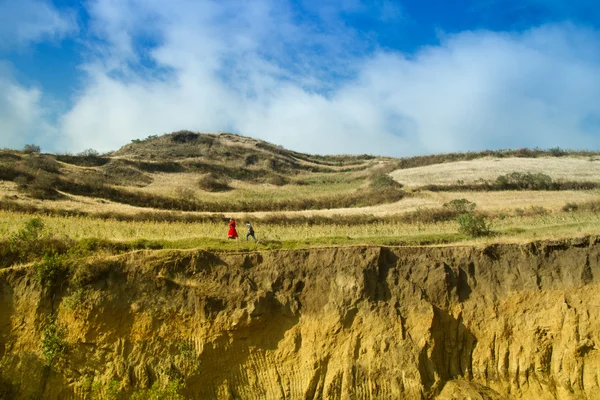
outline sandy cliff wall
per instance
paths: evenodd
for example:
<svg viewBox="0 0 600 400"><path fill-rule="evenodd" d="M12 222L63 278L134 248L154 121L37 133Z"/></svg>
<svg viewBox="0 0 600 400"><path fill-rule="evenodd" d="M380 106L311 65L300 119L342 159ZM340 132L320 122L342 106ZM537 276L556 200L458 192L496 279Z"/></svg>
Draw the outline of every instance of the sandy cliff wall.
<svg viewBox="0 0 600 400"><path fill-rule="evenodd" d="M99 393L100 384L124 388L122 396L158 382L182 381L186 398L203 399L430 399L496 399L515 398L548 399L600 399L600 239L588 238L579 240L486 247L398 248L334 248L238 254L213 254L200 251L166 251L138 252L105 260L91 260L78 266L74 277L58 286L54 295L34 281L31 268L16 268L0 271L0 385L15 398L91 398ZM42 325L48 315L55 315L58 324L66 327L67 351L46 368L42 352Z"/></svg>

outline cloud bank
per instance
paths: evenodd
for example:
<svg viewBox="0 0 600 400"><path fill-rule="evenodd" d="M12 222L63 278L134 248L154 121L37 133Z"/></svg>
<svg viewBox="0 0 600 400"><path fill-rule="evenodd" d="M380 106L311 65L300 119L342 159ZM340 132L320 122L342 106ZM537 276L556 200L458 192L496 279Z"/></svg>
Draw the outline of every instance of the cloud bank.
<svg viewBox="0 0 600 400"><path fill-rule="evenodd" d="M476 31L440 35L439 45L425 47L411 54L378 47L376 36L350 26L346 21L357 14L379 21L393 20L400 30L404 16L402 9L390 8L390 2L343 1L328 9L308 0L300 11L298 4L272 0L246 2L173 0L167 3L159 0L90 0L87 4L90 21L84 83L73 99L73 106L59 118L57 130L62 135L56 149L77 151L91 147L101 151L114 150L133 139L184 129L208 132L231 131L276 143L295 150L313 153L367 153L397 156L441 152L522 147L600 148L600 32L569 23L543 25L516 33ZM25 91L31 104L35 104L35 92Z"/></svg>
<svg viewBox="0 0 600 400"><path fill-rule="evenodd" d="M21 86L13 79L11 69L5 64L0 61L0 129L3 145L15 148L22 148L25 144L44 141L56 135L55 128L48 123L46 111L42 106L40 102L41 96L41 90L34 88L25 88Z"/></svg>
<svg viewBox="0 0 600 400"><path fill-rule="evenodd" d="M77 25L75 17L71 12L60 12L50 1L44 0L0 0L0 50L12 47L28 45L32 42L39 42L49 40L58 40L66 35L77 31Z"/></svg>

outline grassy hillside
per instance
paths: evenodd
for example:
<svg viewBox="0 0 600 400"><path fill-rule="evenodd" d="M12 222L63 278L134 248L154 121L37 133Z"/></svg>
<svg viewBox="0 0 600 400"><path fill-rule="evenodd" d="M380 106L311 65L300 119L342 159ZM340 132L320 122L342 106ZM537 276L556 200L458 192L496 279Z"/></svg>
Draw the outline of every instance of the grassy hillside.
<svg viewBox="0 0 600 400"><path fill-rule="evenodd" d="M76 155L57 155L4 151L0 156L0 178L17 186L3 185L4 194L29 199L78 201L77 197L100 199L113 203L148 208L186 211L227 212L270 211L358 207L397 201L404 196L400 186L391 180L383 183L376 181L382 166L391 163L390 159L367 156L313 156L286 150L268 143L230 134L198 134L190 132L179 132L132 143L113 153L102 155L89 151Z"/></svg>
<svg viewBox="0 0 600 400"><path fill-rule="evenodd" d="M40 154L34 151L0 150L0 225L0 235L6 240L19 232L31 217L41 216L48 233L63 240L83 240L91 237L110 241L147 240L158 241L160 247L195 246L237 249L255 246L224 241L228 218L254 221L263 246L275 248L349 244L407 244L446 243L469 240L497 241L599 234L600 190L600 152L526 149L442 154L400 159L370 156L321 156L298 153L266 142L231 134L203 134L183 131L134 141L114 152L101 155L91 150L78 154ZM461 224L474 224L483 222L481 235L474 235L461 228ZM459 223L460 216L466 213L468 219Z"/></svg>

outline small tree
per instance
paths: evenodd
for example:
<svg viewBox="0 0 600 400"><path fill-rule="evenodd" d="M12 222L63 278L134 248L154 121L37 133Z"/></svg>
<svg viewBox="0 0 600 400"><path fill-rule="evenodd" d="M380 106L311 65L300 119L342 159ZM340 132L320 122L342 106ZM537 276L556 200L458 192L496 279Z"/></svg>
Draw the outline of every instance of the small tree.
<svg viewBox="0 0 600 400"><path fill-rule="evenodd" d="M459 225L459 232L467 235L473 237L479 237L491 234L490 227L485 217L481 215L477 216L472 213L465 213L457 216L457 221Z"/></svg>
<svg viewBox="0 0 600 400"><path fill-rule="evenodd" d="M579 207L577 203L567 202L562 208L562 210L566 212L570 212L578 210Z"/></svg>
<svg viewBox="0 0 600 400"><path fill-rule="evenodd" d="M40 218L34 217L27 221L24 227L17 232L11 235L9 239L10 243L23 242L33 242L37 241L41 238L42 232L44 228L44 223Z"/></svg>
<svg viewBox="0 0 600 400"><path fill-rule="evenodd" d="M489 224L484 216L480 215L475 215L474 211L476 207L476 203L468 201L469 200L463 198L461 199L455 199L443 205L447 209L458 215L457 220L459 227L458 231L472 237L477 237L489 235L491 233Z"/></svg>
<svg viewBox="0 0 600 400"><path fill-rule="evenodd" d="M219 192L226 191L231 189L228 184L227 179L219 177L211 173L208 173L199 179L198 182L199 187L203 190L211 192Z"/></svg>
<svg viewBox="0 0 600 400"><path fill-rule="evenodd" d="M26 144L23 149L23 150L26 154L39 153L41 152L41 149L39 145L31 144Z"/></svg>
<svg viewBox="0 0 600 400"><path fill-rule="evenodd" d="M400 187L401 185L397 182L389 175L385 173L375 173L370 178L370 187L376 189L380 188L395 187Z"/></svg>
<svg viewBox="0 0 600 400"><path fill-rule="evenodd" d="M88 148L79 153L78 155L82 157L91 158L95 158L99 156L99 152L94 149L90 148Z"/></svg>

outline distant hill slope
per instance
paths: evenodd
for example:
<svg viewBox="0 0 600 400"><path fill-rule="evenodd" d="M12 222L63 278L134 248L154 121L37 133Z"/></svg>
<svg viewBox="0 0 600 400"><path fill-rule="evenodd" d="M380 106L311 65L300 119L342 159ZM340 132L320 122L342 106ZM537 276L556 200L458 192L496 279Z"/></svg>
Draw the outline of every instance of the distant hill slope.
<svg viewBox="0 0 600 400"><path fill-rule="evenodd" d="M555 181L600 182L600 156L595 157L555 157L521 158L512 157L506 158L490 157L480 158L475 160L450 162L406 169L399 169L391 173L392 177L406 186L413 187L420 187L428 185L456 185L458 181L467 184L475 184L483 180L494 181L500 176L517 172L524 172L547 175Z"/></svg>
<svg viewBox="0 0 600 400"><path fill-rule="evenodd" d="M600 152L526 149L439 154L398 159L368 155L345 155L325 156L300 153L263 141L230 133L202 133L181 131L134 141L111 153L101 155L92 150L77 154L40 154L34 151L0 150L0 197L24 203L44 199L44 207L82 209L85 202L101 209L110 202L110 213L122 206L168 210L210 212L218 213L326 210L357 210L361 207L389 205L385 212L392 213L410 202L412 207L432 204L428 191L465 192L504 190L592 190L600 186L600 180L593 176L599 171ZM503 166L502 172L534 172L559 171L558 177L566 182L546 184L545 177L535 177L537 185L496 184L497 171L489 165L490 159L499 160L491 162ZM467 178L458 166L463 166L470 172Z"/></svg>
<svg viewBox="0 0 600 400"><path fill-rule="evenodd" d="M230 212L271 211L357 207L393 202L405 196L400 186L389 177L377 182L373 176L381 176L393 167L383 171L381 167L394 162L391 158L362 155L318 156L291 151L266 142L228 133L212 134L182 131L133 142L112 153L101 155L91 150L76 155L64 154L55 155L32 152L6 151L0 153L0 179L16 183L18 192L31 198L49 200L64 200L70 196L79 196L101 199L132 206L183 211Z"/></svg>
<svg viewBox="0 0 600 400"><path fill-rule="evenodd" d="M144 140L135 140L131 143L112 153L113 156L148 160L178 160L194 158L201 158L206 161L215 161L219 162L228 161L242 161L245 166L258 164L267 160L277 160L286 165L296 167L304 165L324 166L335 167L356 165L375 158L368 155L349 155L327 156L312 155L291 151L264 141L229 133L212 134L208 133L197 133L189 131L180 131L160 136L151 136Z"/></svg>

